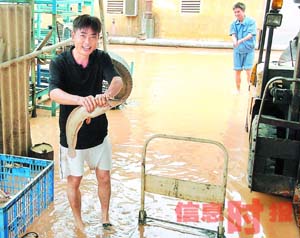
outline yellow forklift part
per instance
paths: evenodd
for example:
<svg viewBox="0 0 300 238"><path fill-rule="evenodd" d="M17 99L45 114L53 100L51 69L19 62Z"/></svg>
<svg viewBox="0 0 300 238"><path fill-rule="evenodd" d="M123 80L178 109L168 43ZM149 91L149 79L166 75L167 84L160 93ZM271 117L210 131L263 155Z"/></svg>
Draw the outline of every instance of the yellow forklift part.
<svg viewBox="0 0 300 238"><path fill-rule="evenodd" d="M272 3L272 9L275 10L280 10L282 8L283 4L283 0L273 0Z"/></svg>

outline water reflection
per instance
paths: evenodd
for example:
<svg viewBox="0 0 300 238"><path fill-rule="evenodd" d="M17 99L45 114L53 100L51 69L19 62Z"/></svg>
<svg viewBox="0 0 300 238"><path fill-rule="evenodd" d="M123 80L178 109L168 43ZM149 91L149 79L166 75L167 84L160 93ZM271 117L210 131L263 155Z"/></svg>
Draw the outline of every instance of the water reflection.
<svg viewBox="0 0 300 238"><path fill-rule="evenodd" d="M112 194L110 220L116 227L115 234L106 234L101 228L101 217L95 175L86 168L81 188L83 218L87 225L84 235L74 228L72 213L67 200L65 181L59 180L57 155L58 141L58 120L49 116L50 112L38 111L38 117L31 120L33 143L46 142L54 146L55 164L55 201L28 230L39 232L40 237L55 238L91 237L95 238L138 237L196 237L191 234L178 233L175 229L168 232L160 226L147 226L142 230L138 230L138 214L140 207L140 163L143 143L153 134L160 133L211 139L219 141L227 147L230 156L226 204L226 210L230 201L239 201L244 204L252 204L253 198L258 198L264 208L259 221L259 231L255 236L247 234L244 229L252 225L244 222L238 230L225 236L229 238L268 237L275 238L298 237L298 230L294 222L270 222L269 215L271 205L286 200L276 197L249 191L247 184L248 135L244 129L247 101L247 86L243 85L242 94L238 96L230 95L234 86L231 50L219 50L147 47L135 46L110 46L110 49L121 55L128 62L134 62L134 86L131 96L121 110L108 111L110 137L113 145ZM193 181L219 183L222 169L222 154L209 146L189 145L183 149L179 144L167 143L159 141L149 148L147 155L147 169L155 174L188 179ZM146 212L161 219L176 221L176 206L179 200L150 194L146 196ZM217 224L200 221L194 225L211 229L216 229ZM227 233L230 221L227 215L224 222Z"/></svg>

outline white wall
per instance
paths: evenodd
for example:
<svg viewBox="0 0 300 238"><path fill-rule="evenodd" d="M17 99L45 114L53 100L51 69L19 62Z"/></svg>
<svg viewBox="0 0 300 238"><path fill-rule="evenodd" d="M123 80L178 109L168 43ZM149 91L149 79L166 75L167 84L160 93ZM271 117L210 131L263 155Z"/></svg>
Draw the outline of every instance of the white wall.
<svg viewBox="0 0 300 238"><path fill-rule="evenodd" d="M282 25L274 30L274 36L273 43L276 48L286 48L288 45L290 40L294 38L297 34L300 29L300 9L298 8L299 4L295 4L293 0L285 0L281 12L283 15Z"/></svg>

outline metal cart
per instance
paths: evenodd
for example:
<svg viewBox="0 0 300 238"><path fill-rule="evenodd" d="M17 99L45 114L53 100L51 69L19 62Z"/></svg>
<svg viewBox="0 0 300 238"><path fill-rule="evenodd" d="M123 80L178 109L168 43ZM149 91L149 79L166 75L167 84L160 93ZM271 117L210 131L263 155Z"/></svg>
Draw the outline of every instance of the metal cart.
<svg viewBox="0 0 300 238"><path fill-rule="evenodd" d="M145 192L153 193L173 197L191 201L202 202L210 202L219 203L221 206L220 217L223 217L226 191L227 178L228 162L228 153L225 147L221 143L212 140L188 137L160 134L155 134L146 141L143 149L141 165L141 208L139 212L139 225L146 225L147 218L154 220L162 221L163 220L147 216L145 209ZM212 144L218 147L224 154L224 162L222 183L221 185L217 185L205 183L201 183L173 178L169 178L155 175L146 174L146 159L147 147L152 140L157 138L162 138L185 141ZM219 222L217 231L201 228L196 228L207 232L211 235L213 232L214 237L222 238L224 235L223 219L219 219ZM165 222L173 223L174 222L164 221ZM183 224L178 225L189 226Z"/></svg>

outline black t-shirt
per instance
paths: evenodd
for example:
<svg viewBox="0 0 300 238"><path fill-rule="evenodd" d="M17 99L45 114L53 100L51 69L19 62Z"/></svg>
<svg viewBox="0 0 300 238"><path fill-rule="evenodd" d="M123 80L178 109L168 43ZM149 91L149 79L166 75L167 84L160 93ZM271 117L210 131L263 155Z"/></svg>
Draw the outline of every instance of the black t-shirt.
<svg viewBox="0 0 300 238"><path fill-rule="evenodd" d="M86 68L84 68L80 65L77 64L73 57L72 53L73 47L68 51L64 52L51 61L49 69L50 71L50 77L49 92L54 89L58 88L68 93L81 96L86 96L99 94L103 93L102 88L103 80L107 81L110 84L114 76L119 76L113 65L110 57L107 53L97 49L89 56L89 62ZM107 133L108 122L105 114L104 114L92 119L89 125L84 122L78 133L76 149L84 149L96 146L102 143ZM69 105L60 105L59 123L60 129L60 144L63 146L68 147L66 139L66 122L70 112L77 106Z"/></svg>

